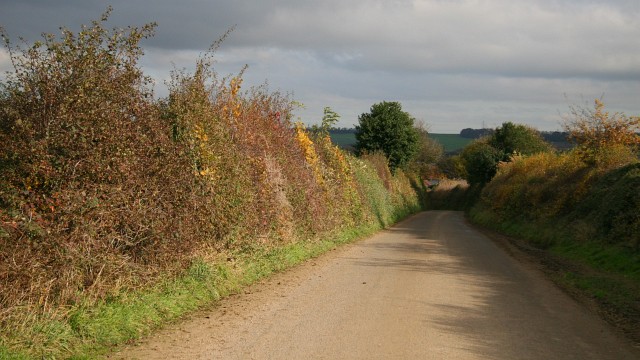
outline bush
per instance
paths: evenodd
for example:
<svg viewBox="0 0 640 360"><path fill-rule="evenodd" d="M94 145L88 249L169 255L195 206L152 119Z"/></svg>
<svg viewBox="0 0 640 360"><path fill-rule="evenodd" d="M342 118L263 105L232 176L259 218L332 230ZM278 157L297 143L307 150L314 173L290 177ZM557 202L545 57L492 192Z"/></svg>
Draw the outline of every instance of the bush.
<svg viewBox="0 0 640 360"><path fill-rule="evenodd" d="M420 122L415 127L418 134L418 148L414 156L408 164L407 170L424 178L429 178L436 177L439 173L435 164L439 162L442 158L444 153L444 146L437 141L429 137L427 127L426 125Z"/></svg>
<svg viewBox="0 0 640 360"><path fill-rule="evenodd" d="M515 157L512 162L501 164L494 179L484 187L478 208L492 213L499 221L541 224L554 224L559 223L572 224L567 228L574 240L603 241L609 243L624 244L638 251L638 215L640 208L640 181L640 170L636 160L626 166L609 168L591 167L583 162L582 153L577 150L571 152L558 154L550 153L542 153L528 157Z"/></svg>
<svg viewBox="0 0 640 360"><path fill-rule="evenodd" d="M623 156L627 159L633 153L637 153L640 142L640 117L627 116L621 113L610 114L604 110L604 103L596 98L593 110L584 108L572 107L570 114L565 120L564 128L569 134L569 139L578 145L578 149L584 161L591 165L610 164L612 159L625 152L624 148L628 149Z"/></svg>
<svg viewBox="0 0 640 360"><path fill-rule="evenodd" d="M156 273L149 263L179 262L192 245L191 238L183 232L184 208L188 206L190 179L183 171L186 163L179 146L170 140L167 123L160 121L148 80L137 66L137 59L143 54L138 42L152 34L153 25L136 28L105 30L103 26L109 15L109 11L99 20L75 34L64 28L60 40L49 34L28 49L10 47L15 70L2 85L0 121L0 162L4 169L0 182L0 215L5 236L0 239L0 277L4 281L1 303L7 307L17 301L38 302L46 304L76 302L79 294L100 297L122 285L119 275L135 273L141 283L147 275ZM179 237L182 242L170 241Z"/></svg>
<svg viewBox="0 0 640 360"><path fill-rule="evenodd" d="M529 220L550 219L561 215L571 209L587 190L592 177L590 170L571 153L560 154L550 153L541 153L528 157L514 156L513 161L500 164L496 175L491 182L487 184L482 193L483 203L487 205L502 219L513 219L517 218Z"/></svg>
<svg viewBox="0 0 640 360"><path fill-rule="evenodd" d="M488 137L474 141L465 147L460 155L465 171L465 178L471 186L479 185L481 186L487 183L492 179L496 172L500 156L501 156L499 151L489 144Z"/></svg>
<svg viewBox="0 0 640 360"><path fill-rule="evenodd" d="M291 122L295 102L262 86L242 91L242 74L220 79L212 68L214 52L224 37L198 59L195 72L173 71L167 99L154 100L149 80L136 65L142 52L138 42L151 35L154 27L105 30L110 10L76 34L64 29L61 38L46 34L43 41L25 49L8 44L15 67L0 91L0 267L1 347L26 346L31 354L41 354L44 348L68 356L70 337L83 338L86 334L75 325L72 309L91 309L184 273L201 258L213 263L240 255L246 256L315 239L322 235L353 228L370 228L388 225L421 207L419 182L399 171L392 175L385 157L377 153L358 160L338 149L324 132L310 133ZM50 345L38 329L43 322L66 329Z"/></svg>
<svg viewBox="0 0 640 360"><path fill-rule="evenodd" d="M496 173L499 162L510 162L514 156L525 156L550 151L551 147L540 135L535 129L522 125L517 125L507 121L494 131L491 136L479 139L474 141L465 147L460 155L465 169L464 174L467 181L473 186L482 186L490 181Z"/></svg>
<svg viewBox="0 0 640 360"><path fill-rule="evenodd" d="M636 163L608 172L594 183L592 189L576 207L570 217L574 222L582 221L590 226L596 235L608 243L622 244L640 253L640 164Z"/></svg>

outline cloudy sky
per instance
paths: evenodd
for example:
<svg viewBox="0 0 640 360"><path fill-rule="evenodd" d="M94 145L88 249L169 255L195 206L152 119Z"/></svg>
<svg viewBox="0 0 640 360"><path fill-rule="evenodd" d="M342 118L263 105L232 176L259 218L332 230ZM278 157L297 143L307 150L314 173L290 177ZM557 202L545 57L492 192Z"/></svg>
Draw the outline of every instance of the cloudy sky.
<svg viewBox="0 0 640 360"><path fill-rule="evenodd" d="M222 75L237 73L246 63L245 85L258 85L267 81L270 89L292 94L293 98L306 106L296 113L307 124L320 122L323 107L328 106L343 116L338 126L350 127L357 123L358 116L379 101L399 101L410 114L428 124L434 133L457 133L463 128L495 127L506 121L529 124L541 130L560 130L561 114L567 113L569 105L584 105L602 97L610 110L640 116L640 0L234 0L118 0L106 1L84 0L0 0L0 23L14 40L19 36L35 41L42 32L59 33L59 25L75 29L98 18L109 4L115 7L109 24L113 26L140 25L150 22L158 22L156 36L143 42L146 54L141 63L146 73L157 79L156 94L167 94L163 84L173 66L189 68L203 51L233 25L237 27L218 51L216 69ZM9 69L6 50L0 53L0 69Z"/></svg>

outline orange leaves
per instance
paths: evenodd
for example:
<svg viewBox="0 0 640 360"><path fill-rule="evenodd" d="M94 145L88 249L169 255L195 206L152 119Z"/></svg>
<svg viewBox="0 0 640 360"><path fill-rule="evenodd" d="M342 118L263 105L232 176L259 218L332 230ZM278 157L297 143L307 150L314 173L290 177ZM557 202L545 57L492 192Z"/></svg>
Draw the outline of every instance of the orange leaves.
<svg viewBox="0 0 640 360"><path fill-rule="evenodd" d="M626 147L633 151L637 150L640 145L640 135L637 134L640 129L640 117L636 116L629 117L622 113L615 113L611 114L604 110L604 103L600 100L596 99L594 103L594 109L585 109L572 107L570 116L565 121L564 127L565 131L569 132L569 138L579 146L585 160L590 163L597 163L600 153L607 152L612 148Z"/></svg>

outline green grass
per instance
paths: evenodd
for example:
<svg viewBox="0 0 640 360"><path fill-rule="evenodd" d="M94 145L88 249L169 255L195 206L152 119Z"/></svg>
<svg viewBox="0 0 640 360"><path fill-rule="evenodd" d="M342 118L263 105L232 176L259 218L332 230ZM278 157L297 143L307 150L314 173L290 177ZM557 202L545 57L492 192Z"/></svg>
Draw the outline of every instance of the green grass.
<svg viewBox="0 0 640 360"><path fill-rule="evenodd" d="M463 138L458 135L460 134L439 134L429 133L429 136L444 146L445 152L451 152L460 150L470 143L473 139Z"/></svg>
<svg viewBox="0 0 640 360"><path fill-rule="evenodd" d="M330 136L333 143L341 147L352 146L354 146L356 142L355 134L353 133L331 133Z"/></svg>
<svg viewBox="0 0 640 360"><path fill-rule="evenodd" d="M640 256L618 247L606 247L599 243L593 242L589 243L559 243L549 250L555 255L587 267L590 271L563 271L558 280L565 285L578 289L596 299L621 314L631 314L636 317L640 316Z"/></svg>
<svg viewBox="0 0 640 360"><path fill-rule="evenodd" d="M6 347L0 343L0 359L5 360L27 360L30 358L25 354L11 351Z"/></svg>
<svg viewBox="0 0 640 360"><path fill-rule="evenodd" d="M594 242L590 242L582 243L565 241L558 243L550 249L555 254L562 257L585 264L592 268L600 269L609 273L617 274L626 278L640 285L640 254L629 251L628 249L617 246L606 246L600 243Z"/></svg>
<svg viewBox="0 0 640 360"><path fill-rule="evenodd" d="M460 150L472 141L472 139L463 138L456 134L436 134L430 133L429 136L433 139L437 141L444 146L445 152L451 152ZM331 133L331 139L333 143L337 145L342 147L349 146L354 146L356 142L355 135L354 133Z"/></svg>

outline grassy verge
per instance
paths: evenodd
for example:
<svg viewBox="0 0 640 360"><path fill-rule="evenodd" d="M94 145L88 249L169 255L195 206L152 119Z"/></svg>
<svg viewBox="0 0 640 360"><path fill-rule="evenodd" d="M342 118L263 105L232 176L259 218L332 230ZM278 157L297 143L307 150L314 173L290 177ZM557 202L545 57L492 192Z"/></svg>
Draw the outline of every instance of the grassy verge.
<svg viewBox="0 0 640 360"><path fill-rule="evenodd" d="M289 268L338 246L368 236L381 228L377 224L335 232L317 240L299 242L278 247L251 250L227 256L219 262L210 263L203 260L194 261L189 269L180 277L163 281L145 291L123 294L92 307L77 306L69 310L63 321L57 316L35 318L20 331L30 340L8 339L5 344L0 343L0 359L54 359L58 358L87 359L105 355L113 346L137 339L166 324L177 320L188 313L211 304L223 297L237 292L242 288L272 274ZM10 341L13 348L28 349L24 351L10 351L7 345Z"/></svg>
<svg viewBox="0 0 640 360"><path fill-rule="evenodd" d="M509 236L509 242L535 258L556 283L577 299L591 306L610 323L626 334L634 342L640 345L640 255L622 246L607 245L594 241L578 241L565 225L554 223L534 223L522 221L506 221L496 218L490 211L474 208L470 213L470 220L482 226Z"/></svg>

